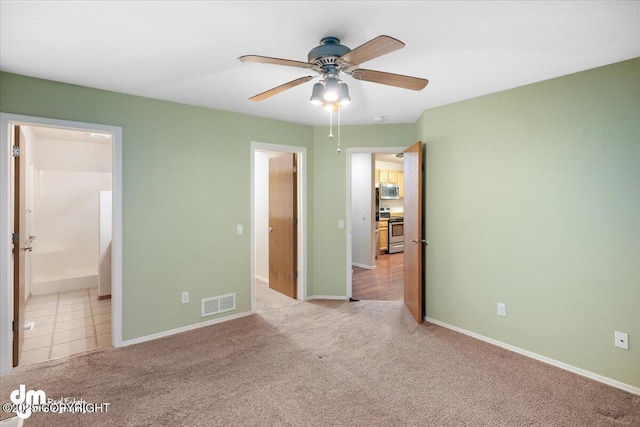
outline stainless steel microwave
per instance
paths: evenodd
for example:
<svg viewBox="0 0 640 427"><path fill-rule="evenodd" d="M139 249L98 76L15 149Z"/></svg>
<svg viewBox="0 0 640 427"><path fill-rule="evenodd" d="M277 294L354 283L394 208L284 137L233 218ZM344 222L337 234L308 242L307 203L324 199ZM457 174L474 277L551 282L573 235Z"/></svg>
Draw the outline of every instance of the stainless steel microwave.
<svg viewBox="0 0 640 427"><path fill-rule="evenodd" d="M397 184L381 183L380 186L380 199L399 199L399 187Z"/></svg>

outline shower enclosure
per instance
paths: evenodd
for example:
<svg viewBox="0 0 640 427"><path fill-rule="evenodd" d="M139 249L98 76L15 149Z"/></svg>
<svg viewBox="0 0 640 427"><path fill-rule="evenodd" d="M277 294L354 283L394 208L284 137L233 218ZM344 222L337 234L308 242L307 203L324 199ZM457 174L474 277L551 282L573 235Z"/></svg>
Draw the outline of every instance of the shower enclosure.
<svg viewBox="0 0 640 427"><path fill-rule="evenodd" d="M110 272L110 258L105 258L105 248L110 248L111 232L111 209L110 202L112 186L111 159L111 141L92 141L90 136L85 132L39 128L33 127L27 134L27 150L26 217L28 233L35 237L32 244L32 252L28 255L30 267L28 286L32 295L36 295L98 287L100 270ZM109 223L107 228L100 225L101 220ZM109 213L106 212L107 200Z"/></svg>

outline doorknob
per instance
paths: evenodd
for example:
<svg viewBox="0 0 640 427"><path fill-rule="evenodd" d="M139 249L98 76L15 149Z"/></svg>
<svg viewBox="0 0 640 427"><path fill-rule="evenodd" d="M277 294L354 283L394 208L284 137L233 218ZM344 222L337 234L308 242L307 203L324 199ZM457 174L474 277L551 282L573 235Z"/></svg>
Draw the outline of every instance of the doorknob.
<svg viewBox="0 0 640 427"><path fill-rule="evenodd" d="M273 230L273 228L271 227L270 228L269 226L268 231L270 234Z"/></svg>
<svg viewBox="0 0 640 427"><path fill-rule="evenodd" d="M415 244L419 243L418 242L418 239L411 239L411 242ZM426 246L428 245L425 239L421 239L423 240L419 240Z"/></svg>

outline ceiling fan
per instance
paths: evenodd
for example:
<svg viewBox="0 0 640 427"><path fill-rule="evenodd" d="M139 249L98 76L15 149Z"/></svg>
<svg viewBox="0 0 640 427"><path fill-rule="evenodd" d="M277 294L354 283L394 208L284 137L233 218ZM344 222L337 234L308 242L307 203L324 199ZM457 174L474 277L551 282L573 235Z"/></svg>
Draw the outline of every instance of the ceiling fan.
<svg viewBox="0 0 640 427"><path fill-rule="evenodd" d="M347 105L351 100L349 96L347 84L340 79L340 73L350 74L355 79L419 91L423 89L428 83L427 79L372 70L359 68L360 64L402 48L406 44L396 39L385 35L381 35L352 50L341 44L339 39L335 37L325 37L321 39L320 45L310 50L306 62L255 55L247 55L237 58L243 62L253 62L288 66L308 69L316 71L321 76L321 82L315 83L310 100L312 104L322 105L329 110L335 111L341 106ZM273 88L249 98L252 101L261 101L284 91L305 83L314 78L313 76L304 76Z"/></svg>

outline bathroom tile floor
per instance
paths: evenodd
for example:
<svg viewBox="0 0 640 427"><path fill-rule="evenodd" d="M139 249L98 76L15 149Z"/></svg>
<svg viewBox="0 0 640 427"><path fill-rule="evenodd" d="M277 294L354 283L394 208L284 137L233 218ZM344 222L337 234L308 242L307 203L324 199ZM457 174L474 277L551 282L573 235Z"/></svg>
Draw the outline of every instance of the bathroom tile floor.
<svg viewBox="0 0 640 427"><path fill-rule="evenodd" d="M25 307L25 323L34 322L33 330L25 330L23 346L19 361L20 366L27 365L66 356L80 352L111 345L111 299L98 300L96 288L50 294L31 296Z"/></svg>

